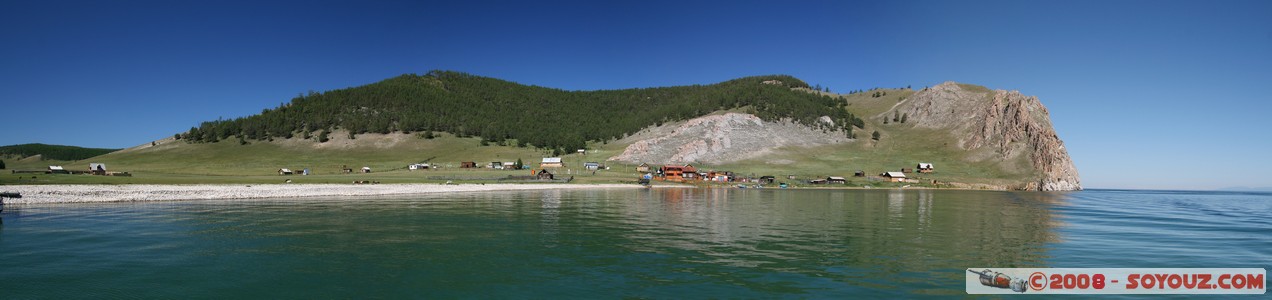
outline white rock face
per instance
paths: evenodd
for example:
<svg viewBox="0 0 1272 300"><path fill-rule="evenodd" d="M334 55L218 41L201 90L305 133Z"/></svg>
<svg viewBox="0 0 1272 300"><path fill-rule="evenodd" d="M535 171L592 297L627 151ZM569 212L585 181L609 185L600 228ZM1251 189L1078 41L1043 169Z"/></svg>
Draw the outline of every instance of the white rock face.
<svg viewBox="0 0 1272 300"><path fill-rule="evenodd" d="M850 142L843 131L825 131L791 122L766 122L753 115L738 113L727 113L720 115L705 116L689 120L679 125L667 125L651 128L629 137L624 141L635 141L621 154L610 158L609 160L633 163L669 163L673 164L694 163L718 164L760 157L782 147L796 146L807 147Z"/></svg>

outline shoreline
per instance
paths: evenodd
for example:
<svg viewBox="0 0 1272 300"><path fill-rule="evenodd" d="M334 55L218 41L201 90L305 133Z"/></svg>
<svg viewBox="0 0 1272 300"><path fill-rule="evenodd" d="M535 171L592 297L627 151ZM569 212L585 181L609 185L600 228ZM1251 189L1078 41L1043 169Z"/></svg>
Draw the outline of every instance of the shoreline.
<svg viewBox="0 0 1272 300"><path fill-rule="evenodd" d="M633 184L461 184L453 185L431 184L372 184L364 185L342 184L203 184L181 185L147 184L125 185L19 185L3 186L6 192L20 193L22 198L4 200L6 204L84 203L203 200L228 200L301 198L312 197L344 197L377 196L465 192L520 191L570 189L608 189L615 188L632 189L644 187Z"/></svg>

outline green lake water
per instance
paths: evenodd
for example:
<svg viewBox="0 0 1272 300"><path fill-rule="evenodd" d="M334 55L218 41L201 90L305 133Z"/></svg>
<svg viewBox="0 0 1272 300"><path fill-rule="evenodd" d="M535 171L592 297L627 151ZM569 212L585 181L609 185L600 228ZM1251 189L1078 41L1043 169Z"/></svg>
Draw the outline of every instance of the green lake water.
<svg viewBox="0 0 1272 300"><path fill-rule="evenodd" d="M461 193L379 198L305 199L79 204L7 205L0 218L0 299L46 298L484 298L896 298L964 296L964 272L970 267L1239 267L1272 268L1272 194L1105 190L1067 193L996 192L929 190L596 189L592 190Z"/></svg>

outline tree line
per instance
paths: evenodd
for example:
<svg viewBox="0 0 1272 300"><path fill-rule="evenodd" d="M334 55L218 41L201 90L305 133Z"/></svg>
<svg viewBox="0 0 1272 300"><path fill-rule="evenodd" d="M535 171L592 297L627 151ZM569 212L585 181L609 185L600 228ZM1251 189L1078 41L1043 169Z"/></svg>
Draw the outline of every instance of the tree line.
<svg viewBox="0 0 1272 300"><path fill-rule="evenodd" d="M41 155L41 160L63 160L70 161L86 159L116 151L121 149L87 148L73 146L51 145L35 143L24 144L4 146L0 146L0 155L12 155L20 157L28 157L37 155Z"/></svg>
<svg viewBox="0 0 1272 300"><path fill-rule="evenodd" d="M824 129L851 131L851 126L864 127L864 121L846 110L844 101L833 97L791 90L795 87L810 88L808 84L791 76L781 75L748 77L707 85L588 91L572 91L528 85L452 71L432 71L423 75L407 74L364 86L298 95L289 102L252 116L206 122L174 137L198 144L236 138L243 145L249 141L299 137L324 143L335 130L346 129L351 139L362 133L418 132L421 137L432 137L435 132L446 132L461 137L480 137L485 144L511 145L540 148L562 153L584 147L587 142L609 141L625 137L649 126L689 119L720 110L743 109L765 120L789 119L799 123ZM835 125L822 124L816 120L821 116L831 117ZM779 80L783 85L761 84L766 80Z"/></svg>

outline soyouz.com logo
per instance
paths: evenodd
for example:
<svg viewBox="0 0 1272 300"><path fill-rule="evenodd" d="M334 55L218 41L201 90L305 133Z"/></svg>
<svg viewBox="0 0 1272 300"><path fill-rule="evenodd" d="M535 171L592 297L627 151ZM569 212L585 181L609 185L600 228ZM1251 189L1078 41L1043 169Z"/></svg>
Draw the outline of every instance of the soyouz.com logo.
<svg viewBox="0 0 1272 300"><path fill-rule="evenodd" d="M966 292L970 294L1245 294L1265 294L1268 281L1266 269L1260 268L971 268L966 271Z"/></svg>

